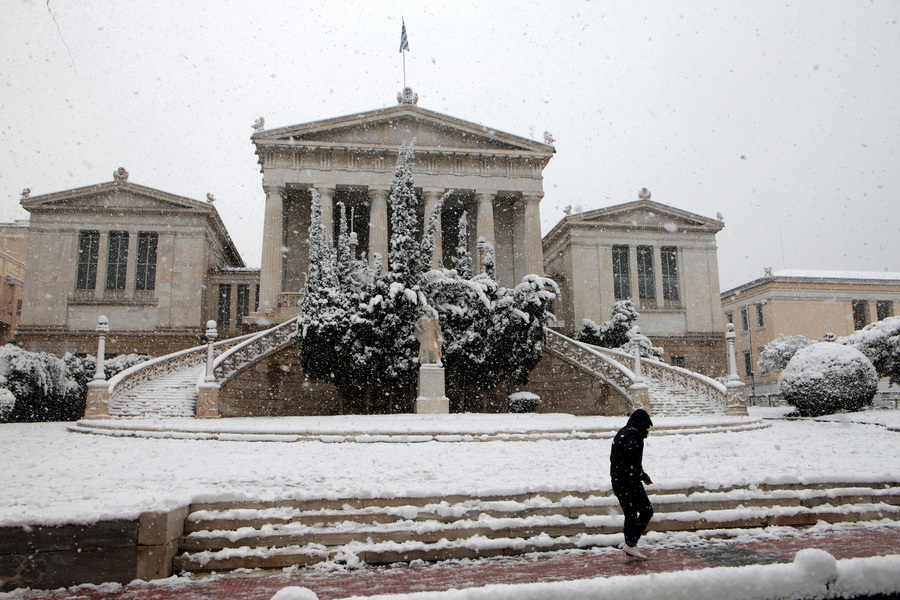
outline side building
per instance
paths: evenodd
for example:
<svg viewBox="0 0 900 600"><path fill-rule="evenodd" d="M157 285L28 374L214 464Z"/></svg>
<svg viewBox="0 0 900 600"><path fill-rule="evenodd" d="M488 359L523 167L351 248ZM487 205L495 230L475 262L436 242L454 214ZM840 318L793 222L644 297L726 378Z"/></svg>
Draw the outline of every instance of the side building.
<svg viewBox="0 0 900 600"><path fill-rule="evenodd" d="M159 355L200 344L207 320L221 320L227 311L228 323L219 336L235 335L240 319L234 316L239 309L245 315L253 310L259 272L247 271L213 204L190 199L129 182L127 170L119 168L111 182L21 199L21 204L31 215L28 231L28 258L22 317L16 333L16 342L26 350L56 353L96 353L98 316L107 316L110 328L106 348L109 353L143 353ZM238 299L246 297L246 306Z"/></svg>
<svg viewBox="0 0 900 600"><path fill-rule="evenodd" d="M0 223L0 282L0 344L4 344L12 340L23 310L23 299L25 272L25 262L27 254L27 242L28 220L21 220L14 223Z"/></svg>
<svg viewBox="0 0 900 600"><path fill-rule="evenodd" d="M642 189L637 201L564 217L543 239L544 270L560 286L560 299L556 309L559 329L569 334L576 334L586 318L599 324L610 319L615 302L631 299L640 314L637 324L641 332L666 351L662 357L666 362L714 377L726 375L726 352L720 305L716 234L724 227L721 222L652 201L648 190Z"/></svg>
<svg viewBox="0 0 900 600"><path fill-rule="evenodd" d="M757 366L760 349L781 335L790 336L802 335L814 341L822 341L827 333L839 337L848 335L871 323L895 315L900 302L900 273L785 270L775 272L767 268L763 277L721 293L721 304L726 323L733 323L737 335L735 346L738 362L738 374L747 386L748 396L777 395L779 372L760 373ZM887 381L882 381L879 387L882 392L888 390Z"/></svg>

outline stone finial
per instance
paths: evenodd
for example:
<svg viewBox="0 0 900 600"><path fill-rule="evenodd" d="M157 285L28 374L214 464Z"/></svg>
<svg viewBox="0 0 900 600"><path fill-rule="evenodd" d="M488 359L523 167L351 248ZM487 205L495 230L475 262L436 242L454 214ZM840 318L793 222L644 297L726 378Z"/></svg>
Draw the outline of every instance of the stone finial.
<svg viewBox="0 0 900 600"><path fill-rule="evenodd" d="M544 138L544 142L549 145L553 145L555 142L555 140L551 133L547 131L544 131L543 136Z"/></svg>
<svg viewBox="0 0 900 600"><path fill-rule="evenodd" d="M113 173L114 181L127 181L129 176L128 171L124 167L120 167Z"/></svg>
<svg viewBox="0 0 900 600"><path fill-rule="evenodd" d="M572 204L568 204L563 210L564 214L568 216L572 214L573 210Z"/></svg>
<svg viewBox="0 0 900 600"><path fill-rule="evenodd" d="M402 92L398 93L397 98L399 104L417 104L418 100L418 95L409 87L405 87Z"/></svg>
<svg viewBox="0 0 900 600"><path fill-rule="evenodd" d="M716 215L716 220L722 222L724 221L724 217L722 213L721 212L717 212Z"/></svg>
<svg viewBox="0 0 900 600"><path fill-rule="evenodd" d="M833 333L824 333L824 340L827 342L835 342L836 340L836 335Z"/></svg>
<svg viewBox="0 0 900 600"><path fill-rule="evenodd" d="M212 193L207 193L206 196L207 202L211 203L215 202L216 199Z"/></svg>
<svg viewBox="0 0 900 600"><path fill-rule="evenodd" d="M256 131L261 131L264 129L265 125L265 121L264 117L261 116L253 123L252 128Z"/></svg>
<svg viewBox="0 0 900 600"><path fill-rule="evenodd" d="M29 198L31 193L31 189L29 188L24 188L21 193L21 197L23 200Z"/></svg>
<svg viewBox="0 0 900 600"><path fill-rule="evenodd" d="M108 318L104 315L100 315L98 318L98 323L96 329L97 331L102 333L109 332L109 323Z"/></svg>
<svg viewBox="0 0 900 600"><path fill-rule="evenodd" d="M774 277L773 276L773 268L771 267L765 267L764 270L764 276L768 278Z"/></svg>
<svg viewBox="0 0 900 600"><path fill-rule="evenodd" d="M648 199L648 201L651 197L651 192L645 187L640 190L638 196L639 199Z"/></svg>

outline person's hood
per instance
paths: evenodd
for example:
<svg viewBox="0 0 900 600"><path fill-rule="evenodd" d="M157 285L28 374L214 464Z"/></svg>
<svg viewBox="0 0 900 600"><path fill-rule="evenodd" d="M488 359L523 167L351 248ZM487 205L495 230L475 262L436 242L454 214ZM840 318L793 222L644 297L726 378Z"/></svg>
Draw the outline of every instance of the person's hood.
<svg viewBox="0 0 900 600"><path fill-rule="evenodd" d="M649 414L643 409L638 409L633 412L628 421L627 425L643 431L647 430L654 425L653 424Z"/></svg>

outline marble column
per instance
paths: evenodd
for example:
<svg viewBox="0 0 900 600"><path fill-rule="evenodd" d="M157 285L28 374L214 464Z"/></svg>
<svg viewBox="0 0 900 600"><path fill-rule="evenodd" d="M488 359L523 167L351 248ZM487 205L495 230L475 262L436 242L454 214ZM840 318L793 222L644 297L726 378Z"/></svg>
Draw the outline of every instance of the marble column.
<svg viewBox="0 0 900 600"><path fill-rule="evenodd" d="M335 190L333 188L315 187L320 197L322 223L325 231L326 241L331 244L334 237L333 212L333 198Z"/></svg>
<svg viewBox="0 0 900 600"><path fill-rule="evenodd" d="M387 272L389 243L388 232L388 217L387 204L390 191L387 189L369 188L368 195L370 206L369 233L369 264L373 266L375 254L380 254L382 258L382 273Z"/></svg>
<svg viewBox="0 0 900 600"><path fill-rule="evenodd" d="M494 222L493 201L496 194L485 192L476 192L475 197L477 206L476 237L477 240L482 238L496 249L494 227ZM481 273L483 269L481 262L480 252L476 257L477 266L474 273Z"/></svg>
<svg viewBox="0 0 900 600"><path fill-rule="evenodd" d="M283 232L283 209L284 187L276 186L265 186L266 198L260 278L260 294L258 310L262 312L270 310L275 311L278 307L278 300L282 290Z"/></svg>
<svg viewBox="0 0 900 600"><path fill-rule="evenodd" d="M425 203L424 216L424 230L427 231L428 224L432 213L443 195L444 189L423 189ZM440 268L442 253L442 245L441 216L439 212L436 216L436 228L434 238L434 248L432 253L430 266L434 269Z"/></svg>
<svg viewBox="0 0 900 600"><path fill-rule="evenodd" d="M522 199L524 206L524 227L525 237L524 244L526 259L526 273L544 276L541 227L539 205L542 196L534 195L525 195Z"/></svg>

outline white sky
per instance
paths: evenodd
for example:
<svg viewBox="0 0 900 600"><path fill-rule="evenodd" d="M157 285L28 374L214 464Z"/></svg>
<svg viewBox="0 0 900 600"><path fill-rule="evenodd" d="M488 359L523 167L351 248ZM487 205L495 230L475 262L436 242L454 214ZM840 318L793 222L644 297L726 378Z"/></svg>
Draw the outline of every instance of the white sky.
<svg viewBox="0 0 900 600"><path fill-rule="evenodd" d="M119 165L129 170L133 182L200 200L210 193L247 265L259 266L264 195L250 135L255 118L265 116L267 129L392 106L403 80L399 44L401 15L406 20L411 51L406 56L407 83L418 93L422 107L541 141L546 129L556 138L557 154L544 172L543 229L548 232L571 203L577 212L633 201L642 186L650 189L655 200L709 217L723 213L726 227L718 237L722 290L762 276L764 268L900 271L900 2L839 0L703 2L566 0L481 2L382 0L315 2L49 0L16 0L0 0L5 23L0 50L0 221L28 217L18 204L23 187L36 195L107 181Z"/></svg>

